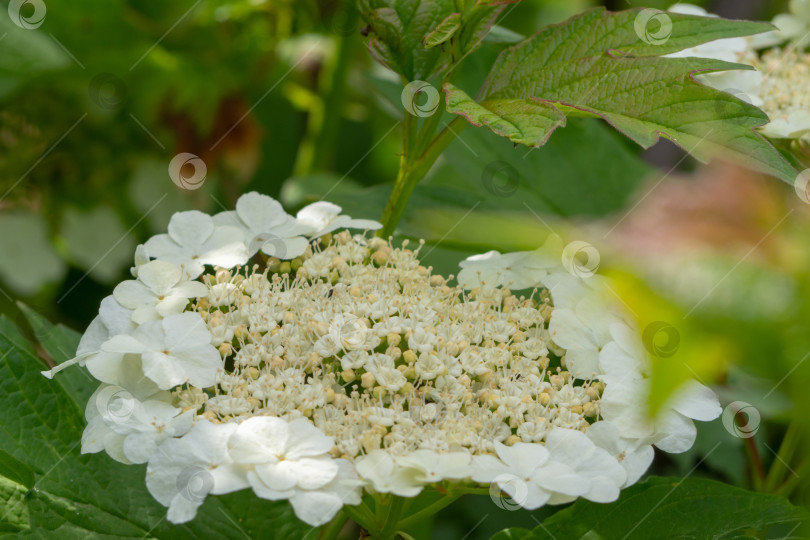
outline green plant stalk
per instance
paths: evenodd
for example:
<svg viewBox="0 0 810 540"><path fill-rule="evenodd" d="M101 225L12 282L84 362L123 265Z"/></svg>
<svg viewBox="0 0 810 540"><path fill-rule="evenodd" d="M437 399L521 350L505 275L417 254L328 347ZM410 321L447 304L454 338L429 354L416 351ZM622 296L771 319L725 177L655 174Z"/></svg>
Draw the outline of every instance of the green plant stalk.
<svg viewBox="0 0 810 540"><path fill-rule="evenodd" d="M336 540L339 534L349 520L349 516L345 511L341 510L330 523L323 528L319 537L319 540Z"/></svg>
<svg viewBox="0 0 810 540"><path fill-rule="evenodd" d="M786 464L791 461L798 446L800 437L800 429L798 424L795 420L790 423L777 453L765 479L763 489L766 492L774 492L790 473Z"/></svg>
<svg viewBox="0 0 810 540"><path fill-rule="evenodd" d="M359 30L344 34L336 42L336 58L332 66L329 79L329 83L323 103L324 109L320 129L317 134L311 168L315 170L328 170L335 155L342 110L347 86L347 77L355 48L358 41ZM345 0L347 12L346 26L352 29L359 19L359 14L355 6L355 0Z"/></svg>
<svg viewBox="0 0 810 540"><path fill-rule="evenodd" d="M458 116L439 133L426 148L422 154L415 160L405 152L401 155L399 172L391 195L388 201L381 220L383 227L378 233L379 237L387 238L392 235L401 218L408 201L415 187L424 177L438 158L450 143L467 124L466 118ZM407 133L402 140L408 138Z"/></svg>
<svg viewBox="0 0 810 540"><path fill-rule="evenodd" d="M357 38L354 32L336 38L335 53L329 65L324 68L319 87L319 97L308 112L306 133L299 147L294 168L294 175L299 176L307 175L319 170L329 169L329 161L333 159L346 89L346 78ZM352 26L359 16L357 11L353 6L352 0L348 0L347 24Z"/></svg>

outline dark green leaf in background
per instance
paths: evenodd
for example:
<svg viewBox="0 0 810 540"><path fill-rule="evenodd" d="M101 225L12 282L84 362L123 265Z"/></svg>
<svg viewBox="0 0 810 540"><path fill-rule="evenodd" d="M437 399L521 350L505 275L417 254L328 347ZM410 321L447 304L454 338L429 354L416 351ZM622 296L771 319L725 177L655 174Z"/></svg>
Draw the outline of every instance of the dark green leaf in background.
<svg viewBox="0 0 810 540"><path fill-rule="evenodd" d="M794 506L783 497L752 492L711 480L696 478L668 478L652 477L625 490L616 502L608 504L593 503L582 499L551 516L531 532L521 529L512 529L495 534L491 540L601 539L646 540L679 538L686 539L723 538L735 532L761 531L768 527L781 524L795 524L810 517L807 511Z"/></svg>

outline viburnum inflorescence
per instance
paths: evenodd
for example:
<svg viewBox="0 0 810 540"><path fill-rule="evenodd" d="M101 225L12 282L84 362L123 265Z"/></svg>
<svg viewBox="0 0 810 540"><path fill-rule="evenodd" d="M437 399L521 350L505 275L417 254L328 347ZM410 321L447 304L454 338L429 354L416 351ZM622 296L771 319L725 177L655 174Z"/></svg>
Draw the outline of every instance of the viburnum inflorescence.
<svg viewBox="0 0 810 540"><path fill-rule="evenodd" d="M412 498L428 487L497 486L527 509L584 498L599 502L615 501L621 488L636 482L652 462L653 446L676 453L690 448L696 433L690 418L709 420L721 413L713 392L695 382L685 386L654 421L646 417L648 358L633 321L610 301L600 277L569 271L554 238L536 251L505 254L491 252L464 260L458 278L439 276L419 262L421 243L414 249L338 228L379 228L377 222L351 219L329 202L311 205L292 218L272 198L251 193L240 198L235 211L212 217L194 211L174 215L167 234L152 238L138 250L133 280L123 282L105 299L71 363L82 363L102 384L88 402L82 452L104 451L122 463L147 463L146 485L175 524L191 520L206 496L250 488L260 498L290 501L299 519L316 526L330 521L341 508L361 505L363 492Z"/></svg>

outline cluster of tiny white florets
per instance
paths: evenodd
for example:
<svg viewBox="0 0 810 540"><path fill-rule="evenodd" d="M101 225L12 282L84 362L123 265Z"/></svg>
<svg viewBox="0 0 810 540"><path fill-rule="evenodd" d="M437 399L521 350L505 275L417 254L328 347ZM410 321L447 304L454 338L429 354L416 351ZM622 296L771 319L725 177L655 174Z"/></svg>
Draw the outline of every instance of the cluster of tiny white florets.
<svg viewBox="0 0 810 540"><path fill-rule="evenodd" d="M394 248L385 240L354 237L343 231L322 248L309 249L294 265L294 273L271 273L258 267L234 272L223 270L202 276L209 294L193 303L193 309L202 315L227 366L213 390L184 387L175 392L179 405L196 408L202 417L213 422L237 421L251 416L266 415L291 419L304 417L337 442L332 455L349 459L382 448L397 456L422 448L443 452L465 448L474 453L494 452L494 441L540 443L553 426L583 431L598 417L601 382L575 380L564 367L564 351L550 344L547 327L552 308L548 294L536 293L529 298L516 296L503 287L469 295L419 263L417 250Z"/></svg>
<svg viewBox="0 0 810 540"><path fill-rule="evenodd" d="M235 210L211 216L194 210L173 215L166 234L154 236L136 250L133 278L116 286L83 336L75 358L46 372L48 376L77 363L102 383L88 401L82 453L103 451L124 464L146 463L146 488L168 511L167 519L176 524L192 520L205 497L251 488L258 498L289 501L298 518L316 527L330 521L343 506L360 504L363 491L413 497L427 487L447 483L494 486L528 509L585 498L601 503L617 499L620 489L637 481L653 460L653 445L670 452L685 451L695 441L693 419L710 420L721 412L714 393L697 383L687 387L653 420L646 417L649 360L634 324L605 293L605 285L590 272L579 272L554 237L537 250L503 254L493 251L461 261L458 276L441 277L419 262L419 250L341 229L379 229L379 222L345 216L336 205L319 201L289 216L273 198L251 192L239 198Z"/></svg>
<svg viewBox="0 0 810 540"><path fill-rule="evenodd" d="M790 49L782 51L779 47L767 51L753 64L765 74L762 81L762 108L777 127L783 124L794 130L789 133L801 133L804 138L810 139L806 133L810 133L810 80L810 53Z"/></svg>

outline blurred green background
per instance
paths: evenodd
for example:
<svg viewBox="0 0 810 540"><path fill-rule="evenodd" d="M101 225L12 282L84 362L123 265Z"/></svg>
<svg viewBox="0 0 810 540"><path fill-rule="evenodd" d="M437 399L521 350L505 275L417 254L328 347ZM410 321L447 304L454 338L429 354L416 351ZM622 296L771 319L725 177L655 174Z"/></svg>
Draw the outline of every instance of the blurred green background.
<svg viewBox="0 0 810 540"><path fill-rule="evenodd" d="M100 300L128 275L135 246L165 229L173 212L195 208L212 213L232 207L240 194L253 189L280 199L290 212L325 197L356 217L379 218L396 174L400 147L401 81L373 61L364 43L363 26L350 2L338 0L47 0L23 4L22 16L32 21L45 14L38 28L22 29L7 16L8 2L0 2L0 309L25 326L14 301L21 300L52 319L82 330L96 313ZM551 231L598 247L603 268L629 273L644 284L646 304L634 307L653 320L662 317L679 330L683 344L679 360L655 364L662 394L684 376L697 376L714 385L724 405L737 400L752 404L760 418L755 438L729 434L720 420L701 426L695 449L681 456L660 456L653 468L658 474L707 476L752 489L782 493L807 504L808 445L802 446L810 393L810 273L808 209L789 186L726 165L700 166L666 142L644 152L597 120L573 119L539 150L515 146L481 129L465 129L413 195L397 235L425 239L424 259L442 273L454 273L461 258L490 249L508 251L537 248ZM597 4L586 0L528 0L507 7L495 31L455 74L457 84L474 92L497 54L512 41ZM436 526L437 538L485 538L506 526L532 526L553 508L531 513L500 510L486 497L470 498L442 513ZM721 16L769 20L788 3L751 0L701 3ZM171 180L168 164L181 152L196 155L205 163L205 179L197 189L182 189ZM606 2L610 9L634 7L636 2ZM666 9L671 2L649 0L644 6ZM711 345L724 343L721 356Z"/></svg>

